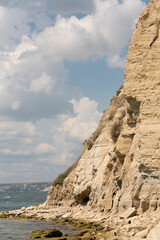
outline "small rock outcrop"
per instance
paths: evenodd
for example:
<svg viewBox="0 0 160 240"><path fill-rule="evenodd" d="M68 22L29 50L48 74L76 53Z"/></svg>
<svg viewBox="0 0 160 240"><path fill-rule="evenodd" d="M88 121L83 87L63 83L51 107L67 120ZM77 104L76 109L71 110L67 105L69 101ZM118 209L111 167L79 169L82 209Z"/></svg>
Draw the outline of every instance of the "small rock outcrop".
<svg viewBox="0 0 160 240"><path fill-rule="evenodd" d="M83 154L76 165L65 179L62 185L53 186L49 192L45 206L49 207L56 206L72 206L80 205L83 207L90 207L103 214L123 215L132 214L143 214L147 212L159 211L160 203L160 38L159 34L160 24L160 0L151 0L149 4L140 16L134 33L129 48L125 71L124 86L118 90L116 95L111 101L110 107L104 113L96 130L89 139L84 142Z"/></svg>

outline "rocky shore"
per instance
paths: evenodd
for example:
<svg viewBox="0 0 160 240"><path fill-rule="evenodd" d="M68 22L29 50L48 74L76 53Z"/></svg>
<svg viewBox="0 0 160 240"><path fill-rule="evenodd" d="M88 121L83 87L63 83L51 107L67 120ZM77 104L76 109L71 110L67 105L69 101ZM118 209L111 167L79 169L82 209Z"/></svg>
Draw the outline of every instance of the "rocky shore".
<svg viewBox="0 0 160 240"><path fill-rule="evenodd" d="M150 240L160 240L160 215L159 211L148 213L141 215L136 215L136 212L131 209L127 211L120 216L111 214L111 215L100 214L99 212L88 207L77 206L72 208L64 207L51 208L47 208L42 205L24 208L17 210L0 213L0 218L7 218L36 220L53 221L60 225L63 224L71 225L80 229L79 234L81 234L71 238L74 239L80 239L115 240L141 240L145 239ZM70 236L64 238L68 240L71 240ZM58 237L58 239L64 239L63 235L62 237Z"/></svg>

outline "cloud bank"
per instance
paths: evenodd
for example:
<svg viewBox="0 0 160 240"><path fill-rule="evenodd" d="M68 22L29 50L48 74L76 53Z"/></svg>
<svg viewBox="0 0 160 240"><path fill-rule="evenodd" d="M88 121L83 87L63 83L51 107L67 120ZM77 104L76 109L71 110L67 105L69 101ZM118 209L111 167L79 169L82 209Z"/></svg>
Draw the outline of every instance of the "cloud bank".
<svg viewBox="0 0 160 240"><path fill-rule="evenodd" d="M81 152L82 148L82 143L95 129L101 114L97 109L98 103L82 94L79 90L72 87L67 84L68 78L68 71L63 64L65 60L72 62L79 61L97 61L102 58L106 63L106 67L123 67L125 63L126 51L137 18L139 14L145 6L144 2L137 0L125 0L121 1L115 0L43 0L37 0L33 1L29 0L4 0L0 0L0 66L0 140L1 144L0 149L1 182L14 181L49 181L56 177L56 175L75 160Z"/></svg>

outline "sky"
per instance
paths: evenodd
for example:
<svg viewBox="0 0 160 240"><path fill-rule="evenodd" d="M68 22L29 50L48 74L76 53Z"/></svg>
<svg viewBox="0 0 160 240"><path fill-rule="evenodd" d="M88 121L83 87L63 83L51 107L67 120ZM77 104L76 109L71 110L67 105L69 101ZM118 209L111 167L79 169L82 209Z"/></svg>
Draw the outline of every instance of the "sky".
<svg viewBox="0 0 160 240"><path fill-rule="evenodd" d="M23 182L43 182L52 181L62 172L75 161L82 152L83 143L96 128L104 109L108 107L111 99L124 81L124 68L129 44L135 25L140 13L149 1L135 0L24 0L0 0L0 126L0 183Z"/></svg>

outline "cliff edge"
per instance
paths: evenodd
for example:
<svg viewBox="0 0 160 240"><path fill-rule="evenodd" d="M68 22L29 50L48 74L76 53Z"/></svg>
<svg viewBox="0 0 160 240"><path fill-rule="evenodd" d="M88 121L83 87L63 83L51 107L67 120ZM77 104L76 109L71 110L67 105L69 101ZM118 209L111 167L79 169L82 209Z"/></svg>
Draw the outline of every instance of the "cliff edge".
<svg viewBox="0 0 160 240"><path fill-rule="evenodd" d="M140 214L149 211L149 212L159 210L160 200L160 56L160 39L159 35L160 21L160 0L152 0L140 16L129 47L128 55L125 69L124 86L118 91L116 96L111 101L111 105L104 113L97 129L88 140L84 142L84 148L83 153L76 166L65 179L62 186L58 185L52 187L47 197L46 206L63 206L67 205L72 206L80 205L95 208L101 213L120 214L132 207Z"/></svg>
<svg viewBox="0 0 160 240"><path fill-rule="evenodd" d="M47 206L61 205L68 204L72 206L78 204L91 206L97 208L102 212L122 213L131 207L135 207L139 213L156 210L159 206L160 174L160 141L160 66L160 60L159 56L160 52L160 40L159 36L160 18L159 14L160 10L160 1L153 0L147 7L140 16L134 33L129 48L125 71L124 86L118 91L116 96L112 99L109 109L105 111L95 132L84 144L84 151L76 166L64 181L62 186L58 185L53 187L49 193L46 203Z"/></svg>

